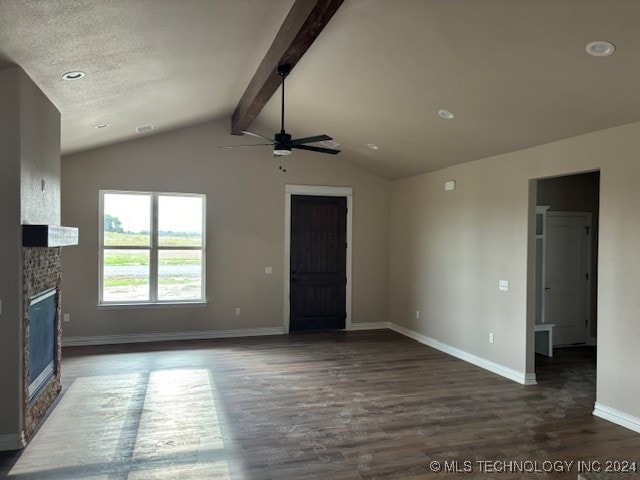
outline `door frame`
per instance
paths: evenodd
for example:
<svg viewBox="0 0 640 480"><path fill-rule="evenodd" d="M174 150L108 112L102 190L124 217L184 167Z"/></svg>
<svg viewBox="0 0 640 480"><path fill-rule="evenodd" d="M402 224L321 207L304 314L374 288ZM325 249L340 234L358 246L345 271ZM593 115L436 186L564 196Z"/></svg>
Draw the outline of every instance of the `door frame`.
<svg viewBox="0 0 640 480"><path fill-rule="evenodd" d="M346 260L346 311L345 330L351 330L352 290L352 242L353 230L352 226L353 212L353 187L326 186L314 185L299 185L285 184L285 214L284 271L284 291L283 326L285 335L290 332L290 267L291 245L291 195L306 195L332 197L346 197L347 201L346 232L347 241Z"/></svg>

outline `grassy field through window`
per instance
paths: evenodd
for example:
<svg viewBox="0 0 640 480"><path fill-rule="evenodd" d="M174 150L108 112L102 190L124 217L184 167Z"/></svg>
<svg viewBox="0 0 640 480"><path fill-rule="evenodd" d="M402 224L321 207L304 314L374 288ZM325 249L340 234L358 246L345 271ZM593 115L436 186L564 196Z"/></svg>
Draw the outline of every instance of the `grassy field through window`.
<svg viewBox="0 0 640 480"><path fill-rule="evenodd" d="M109 249L108 246L126 246L142 247L149 246L149 235L125 233L105 232L104 269L103 287L105 300L109 301L128 300L146 301L149 296L149 279L150 249ZM161 247L158 253L158 295L160 300L176 299L184 300L201 298L201 276L202 254L200 250L165 250ZM201 247L201 236L177 236L165 235L160 237L162 246L181 247Z"/></svg>

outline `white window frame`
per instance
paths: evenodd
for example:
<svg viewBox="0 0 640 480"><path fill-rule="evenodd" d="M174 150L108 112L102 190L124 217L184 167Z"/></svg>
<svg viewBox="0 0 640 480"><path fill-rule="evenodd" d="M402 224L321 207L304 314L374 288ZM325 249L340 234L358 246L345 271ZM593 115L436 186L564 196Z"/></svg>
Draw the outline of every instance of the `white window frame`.
<svg viewBox="0 0 640 480"><path fill-rule="evenodd" d="M109 306L156 306L185 305L194 304L198 305L206 303L206 194L120 190L99 190L99 271L98 306L102 307ZM150 207L150 246L104 246L104 197L109 194L132 195L147 195L151 196ZM115 250L148 250L150 254L149 281L149 301L134 300L130 301L118 301L112 302L103 300L104 262L104 249ZM176 246L158 246L158 200L161 196L190 197L202 198L202 245L198 247ZM178 300L158 300L158 253L162 250L190 250L201 251L201 272L202 286L200 299Z"/></svg>

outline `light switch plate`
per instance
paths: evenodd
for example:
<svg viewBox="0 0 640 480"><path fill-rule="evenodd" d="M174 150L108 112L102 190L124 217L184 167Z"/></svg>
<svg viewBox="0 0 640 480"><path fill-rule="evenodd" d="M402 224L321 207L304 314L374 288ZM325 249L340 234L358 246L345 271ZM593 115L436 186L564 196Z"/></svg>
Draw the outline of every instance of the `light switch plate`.
<svg viewBox="0 0 640 480"><path fill-rule="evenodd" d="M506 280L500 280L499 283L499 290L504 291L508 291L509 287L509 282Z"/></svg>
<svg viewBox="0 0 640 480"><path fill-rule="evenodd" d="M272 267L270 266L266 266L265 269L265 274L272 274Z"/></svg>

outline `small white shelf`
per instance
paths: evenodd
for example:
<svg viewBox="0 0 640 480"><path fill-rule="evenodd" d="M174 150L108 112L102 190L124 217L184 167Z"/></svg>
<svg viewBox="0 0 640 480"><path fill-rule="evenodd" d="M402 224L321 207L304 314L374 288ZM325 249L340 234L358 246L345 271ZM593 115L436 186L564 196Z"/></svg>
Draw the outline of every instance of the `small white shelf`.
<svg viewBox="0 0 640 480"><path fill-rule="evenodd" d="M555 324L534 324L535 342L535 352L545 355L549 357L553 357L553 329L555 326ZM544 332L548 333L545 338Z"/></svg>

